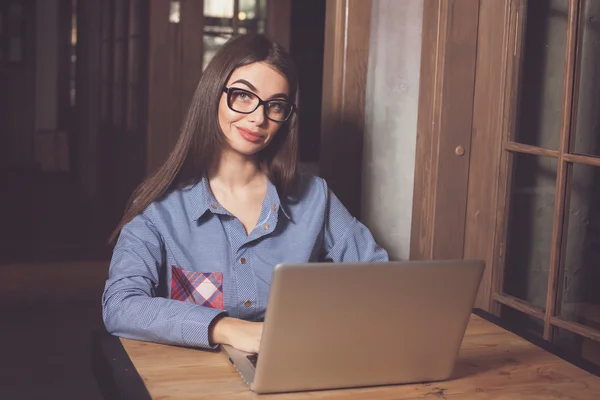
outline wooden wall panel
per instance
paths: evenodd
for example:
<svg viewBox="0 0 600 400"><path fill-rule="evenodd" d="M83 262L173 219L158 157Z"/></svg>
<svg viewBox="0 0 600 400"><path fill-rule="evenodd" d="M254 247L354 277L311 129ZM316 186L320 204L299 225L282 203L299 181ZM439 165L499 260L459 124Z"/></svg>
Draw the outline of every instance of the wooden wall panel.
<svg viewBox="0 0 600 400"><path fill-rule="evenodd" d="M172 112L171 107L173 100L171 93L173 86L170 64L175 46L171 41L170 30L170 24L168 18L170 0L153 0L150 5L149 16L150 29L149 34L149 50L148 59L149 65L148 88L148 116L147 139L147 168L148 172L154 171L166 157L165 149L170 147L175 141L171 138L174 127L169 116Z"/></svg>
<svg viewBox="0 0 600 400"><path fill-rule="evenodd" d="M190 103L202 73L203 55L203 40L204 20L203 1L193 0L186 0L182 2L181 37L182 42L181 67L181 102L180 119L183 119L187 113Z"/></svg>
<svg viewBox="0 0 600 400"><path fill-rule="evenodd" d="M424 4L422 67L420 90L413 210L413 219L411 239L411 259L457 259L463 257L465 219L467 199L473 99L479 13L479 0L426 0Z"/></svg>
<svg viewBox="0 0 600 400"><path fill-rule="evenodd" d="M417 131L415 162L415 173L413 195L413 202L410 259L430 259L433 239L433 229L430 228L434 201L434 186L430 183L435 182L437 175L437 152L432 144L438 140L432 127L436 94L435 88L436 70L439 15L439 5L438 1L425 0L423 6L422 46L420 74L420 86L418 106Z"/></svg>
<svg viewBox="0 0 600 400"><path fill-rule="evenodd" d="M476 302L476 307L489 310L494 259L495 231L498 213L498 192L502 134L506 62L504 49L508 40L509 1L482 1L480 7L480 17L477 52L477 77L475 82L473 123L470 162L473 167L470 171L465 231L464 257L482 259L486 261L486 268Z"/></svg>
<svg viewBox="0 0 600 400"><path fill-rule="evenodd" d="M170 0L153 0L150 4L149 74L148 83L148 133L146 167L149 174L160 166L174 146L179 136L179 130L185 116L202 71L203 11L203 0L181 0L180 23L169 23L169 14Z"/></svg>
<svg viewBox="0 0 600 400"><path fill-rule="evenodd" d="M76 120L75 131L79 137L76 147L78 153L76 169L78 180L90 197L98 195L100 189L99 185L100 173L99 147L100 125L100 89L102 78L100 51L102 42L101 27L102 3L92 0L79 0L77 4L78 12L77 53L76 76Z"/></svg>
<svg viewBox="0 0 600 400"><path fill-rule="evenodd" d="M292 0L270 0L268 2L266 35L281 45L287 50L290 51L290 28L292 5Z"/></svg>
<svg viewBox="0 0 600 400"><path fill-rule="evenodd" d="M369 49L371 10L372 0L327 0L326 16L321 129L320 173L351 213L358 216L360 212L361 192L362 147L364 130L365 99Z"/></svg>

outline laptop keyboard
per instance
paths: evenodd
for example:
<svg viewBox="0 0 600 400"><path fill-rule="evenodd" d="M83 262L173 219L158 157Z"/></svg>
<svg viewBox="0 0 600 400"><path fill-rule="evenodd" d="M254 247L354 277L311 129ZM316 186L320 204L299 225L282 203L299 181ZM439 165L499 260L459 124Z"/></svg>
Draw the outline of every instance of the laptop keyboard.
<svg viewBox="0 0 600 400"><path fill-rule="evenodd" d="M258 354L250 354L252 355L248 355L247 358L254 367L256 368L257 358L258 360Z"/></svg>

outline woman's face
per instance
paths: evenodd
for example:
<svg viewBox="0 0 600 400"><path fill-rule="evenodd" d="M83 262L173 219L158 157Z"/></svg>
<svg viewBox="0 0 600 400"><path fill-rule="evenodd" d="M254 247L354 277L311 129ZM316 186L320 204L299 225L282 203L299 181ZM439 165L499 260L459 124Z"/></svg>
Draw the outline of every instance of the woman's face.
<svg viewBox="0 0 600 400"><path fill-rule="evenodd" d="M254 155L266 147L274 138L282 124L267 118L266 113L275 120L283 119L288 112L291 102L289 98L289 88L287 80L283 75L264 62L258 62L238 68L234 71L225 86L231 94L223 93L219 102L218 113L219 124L231 149L238 153L245 155ZM262 104L255 109L259 99L269 103Z"/></svg>

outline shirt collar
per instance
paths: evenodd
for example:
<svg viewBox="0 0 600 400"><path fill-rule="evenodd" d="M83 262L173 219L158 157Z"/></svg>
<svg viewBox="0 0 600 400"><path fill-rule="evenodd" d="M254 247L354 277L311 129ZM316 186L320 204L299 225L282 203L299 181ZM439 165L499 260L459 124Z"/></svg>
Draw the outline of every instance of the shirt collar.
<svg viewBox="0 0 600 400"><path fill-rule="evenodd" d="M187 201L188 214L191 221L197 220L210 210L212 212L230 214L222 208L216 200L210 188L207 177L203 177L200 181L183 190L188 192ZM280 210L285 217L291 220L290 214L285 205L281 201L277 190L271 181L267 179L267 199L269 207Z"/></svg>
<svg viewBox="0 0 600 400"><path fill-rule="evenodd" d="M282 214L288 219L291 220L290 214L286 208L286 206L282 203L276 188L268 178L267 181L267 199L269 203L269 206L275 209L281 210Z"/></svg>
<svg viewBox="0 0 600 400"><path fill-rule="evenodd" d="M202 178L199 182L193 184L181 190L188 195L185 196L188 216L190 221L194 221L203 216L206 211L210 208L211 204L217 204L211 192L206 179Z"/></svg>

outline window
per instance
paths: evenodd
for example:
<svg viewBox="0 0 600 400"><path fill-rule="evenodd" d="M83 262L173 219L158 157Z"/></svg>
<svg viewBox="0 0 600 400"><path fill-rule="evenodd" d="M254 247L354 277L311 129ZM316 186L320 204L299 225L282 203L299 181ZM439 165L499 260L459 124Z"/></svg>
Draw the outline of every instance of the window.
<svg viewBox="0 0 600 400"><path fill-rule="evenodd" d="M102 6L101 27L101 77L101 120L106 123L111 120L112 78L112 67L111 69L113 54L113 35L112 31L113 19L113 2L104 2Z"/></svg>
<svg viewBox="0 0 600 400"><path fill-rule="evenodd" d="M6 64L15 64L17 65L22 63L25 55L23 54L24 48L25 32L25 3L19 0L5 1L0 3L0 68Z"/></svg>
<svg viewBox="0 0 600 400"><path fill-rule="evenodd" d="M229 39L233 36L239 33L264 33L266 28L267 0L204 0L204 33L203 44L204 48L203 61L203 69L206 67L218 49Z"/></svg>
<svg viewBox="0 0 600 400"><path fill-rule="evenodd" d="M75 107L76 103L76 81L77 59L77 0L71 0L71 22L70 43L70 47L69 51L70 55L69 80L69 102L71 107Z"/></svg>
<svg viewBox="0 0 600 400"><path fill-rule="evenodd" d="M499 195L505 211L502 215L498 235L503 245L499 247L499 276L492 299L502 305L502 317L517 322L547 340L600 364L600 208L600 114L597 107L600 90L600 0L508 0L511 8L511 36L509 40L506 101L508 113L503 142L502 171L506 185Z"/></svg>
<svg viewBox="0 0 600 400"><path fill-rule="evenodd" d="M102 12L101 53L101 118L104 123L131 132L136 132L140 127L142 116L140 112L144 94L144 67L141 62L143 55L143 41L146 35L145 20L146 16L145 12L146 7L143 0L113 0L103 3Z"/></svg>

